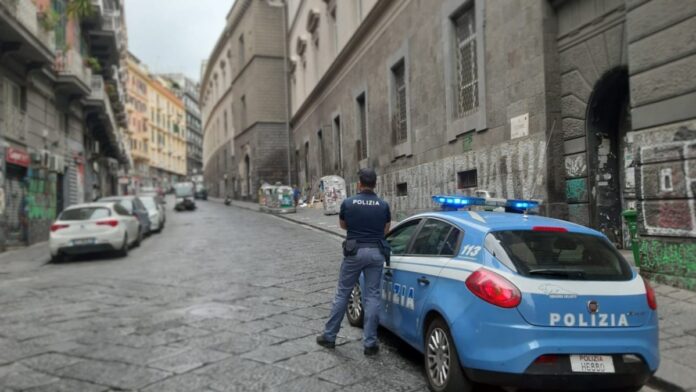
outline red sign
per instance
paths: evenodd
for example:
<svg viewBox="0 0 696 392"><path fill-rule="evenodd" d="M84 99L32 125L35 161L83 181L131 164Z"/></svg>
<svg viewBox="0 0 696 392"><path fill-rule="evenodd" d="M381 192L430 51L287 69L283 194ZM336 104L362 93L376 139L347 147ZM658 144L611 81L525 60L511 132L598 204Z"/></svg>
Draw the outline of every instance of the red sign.
<svg viewBox="0 0 696 392"><path fill-rule="evenodd" d="M9 163L25 167L29 167L30 163L30 158L29 154L25 151L19 149L8 147L6 151L6 161Z"/></svg>

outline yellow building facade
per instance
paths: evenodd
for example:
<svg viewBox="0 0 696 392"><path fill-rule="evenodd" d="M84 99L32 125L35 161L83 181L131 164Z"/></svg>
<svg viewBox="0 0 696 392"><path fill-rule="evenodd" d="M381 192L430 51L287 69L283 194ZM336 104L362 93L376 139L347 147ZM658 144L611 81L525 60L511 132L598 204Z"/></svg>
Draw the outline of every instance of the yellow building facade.
<svg viewBox="0 0 696 392"><path fill-rule="evenodd" d="M186 175L185 107L183 101L165 86L165 81L156 76L150 76L148 88L149 141L149 162L155 185L160 185L167 188L175 182L183 179Z"/></svg>
<svg viewBox="0 0 696 392"><path fill-rule="evenodd" d="M168 189L176 182L184 179L187 172L186 162L185 107L183 101L167 88L165 81L158 76L150 74L146 66L131 54L128 59L127 104L129 115L128 133L131 152L134 162L134 169L131 179L137 190L144 186L153 186Z"/></svg>

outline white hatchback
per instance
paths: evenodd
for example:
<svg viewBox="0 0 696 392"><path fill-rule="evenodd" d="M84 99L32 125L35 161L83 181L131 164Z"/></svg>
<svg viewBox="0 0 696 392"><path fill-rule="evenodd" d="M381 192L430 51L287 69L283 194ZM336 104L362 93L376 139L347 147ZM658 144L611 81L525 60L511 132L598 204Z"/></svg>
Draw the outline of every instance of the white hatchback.
<svg viewBox="0 0 696 392"><path fill-rule="evenodd" d="M139 245L142 239L139 220L128 212L122 205L112 202L96 202L76 205L69 207L62 212L50 229L49 245L52 261L60 261L63 257L89 253L116 251L122 256L126 256L130 247Z"/></svg>

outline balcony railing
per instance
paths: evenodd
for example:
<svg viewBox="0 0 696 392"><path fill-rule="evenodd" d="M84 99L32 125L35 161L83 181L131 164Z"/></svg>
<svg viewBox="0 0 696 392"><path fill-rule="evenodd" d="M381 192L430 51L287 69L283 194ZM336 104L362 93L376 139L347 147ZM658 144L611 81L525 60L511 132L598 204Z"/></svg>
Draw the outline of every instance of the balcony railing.
<svg viewBox="0 0 696 392"><path fill-rule="evenodd" d="M51 51L55 51L55 45L54 32L45 30L41 27L38 21L39 10L32 1L24 0L0 0L0 8L4 8L8 10L10 15L11 15L32 35L36 38Z"/></svg>
<svg viewBox="0 0 696 392"><path fill-rule="evenodd" d="M74 49L70 49L66 51L56 51L56 58L53 69L61 75L71 75L76 77L86 85L90 85L91 70L85 67L82 56Z"/></svg>

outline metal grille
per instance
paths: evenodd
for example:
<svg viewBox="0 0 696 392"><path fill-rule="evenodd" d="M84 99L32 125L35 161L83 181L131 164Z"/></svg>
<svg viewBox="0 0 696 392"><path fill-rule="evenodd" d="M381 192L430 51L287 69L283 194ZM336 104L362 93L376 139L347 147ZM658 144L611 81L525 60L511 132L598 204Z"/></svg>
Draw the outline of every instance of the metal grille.
<svg viewBox="0 0 696 392"><path fill-rule="evenodd" d="M395 106L392 119L392 126L395 138L395 143L398 144L405 142L407 139L407 107L406 96L405 73L404 63L402 62L392 69L394 81L394 88Z"/></svg>
<svg viewBox="0 0 696 392"><path fill-rule="evenodd" d="M358 111L360 132L361 144L360 143L359 158L360 160L367 158L367 124L366 107L365 96L363 95L357 99L358 105Z"/></svg>
<svg viewBox="0 0 696 392"><path fill-rule="evenodd" d="M479 107L478 96L478 85L475 23L474 10L472 7L454 19L456 44L456 85L455 92L457 105L455 113L457 118L461 118L475 111Z"/></svg>

